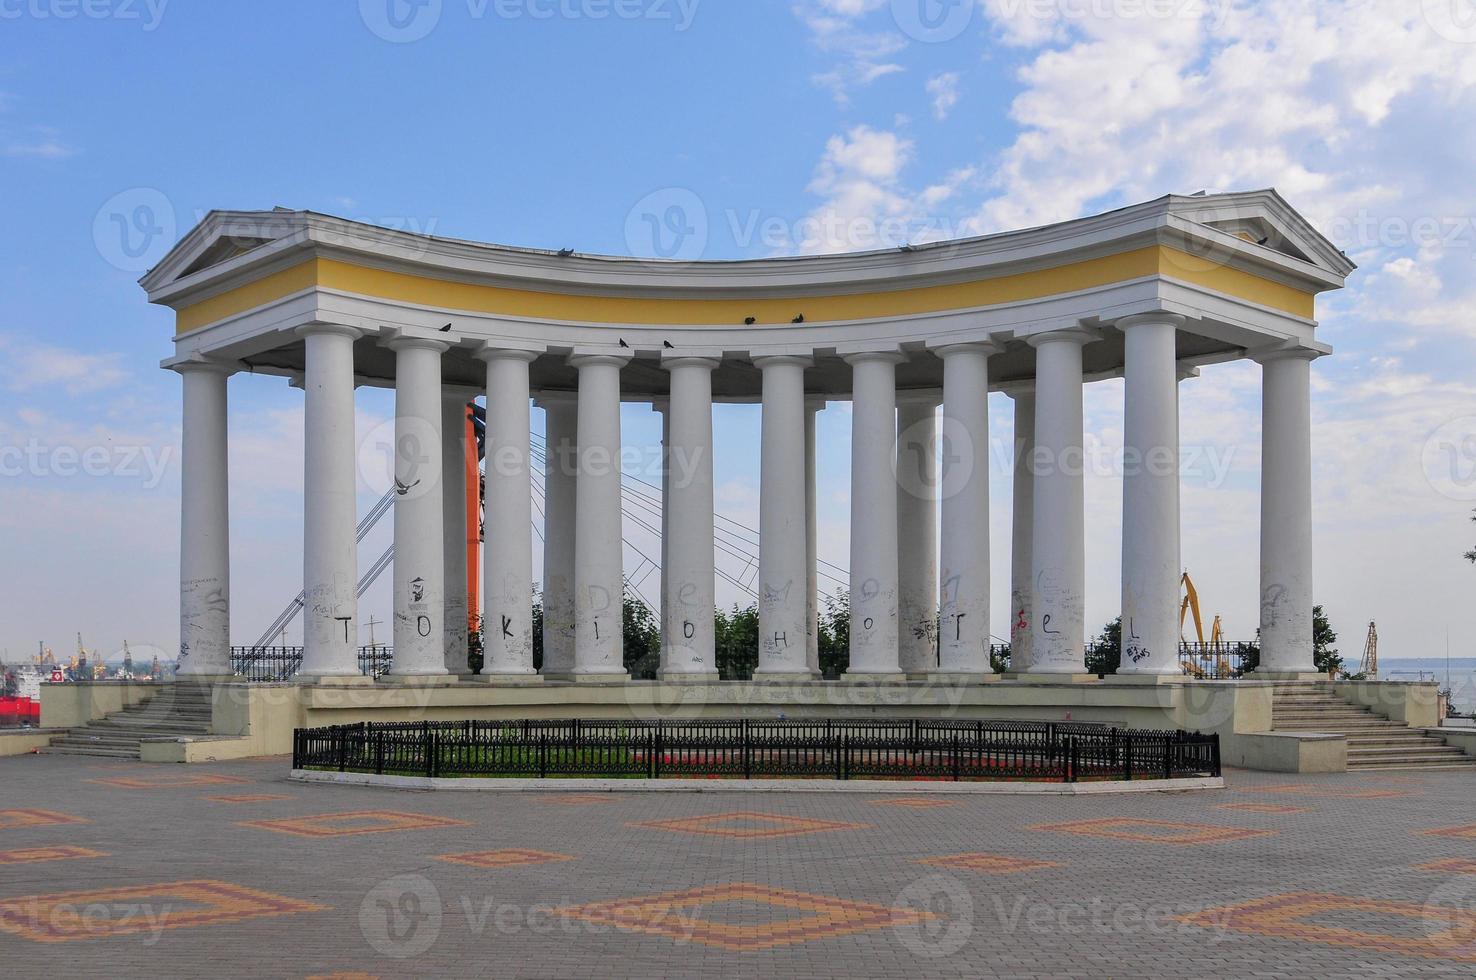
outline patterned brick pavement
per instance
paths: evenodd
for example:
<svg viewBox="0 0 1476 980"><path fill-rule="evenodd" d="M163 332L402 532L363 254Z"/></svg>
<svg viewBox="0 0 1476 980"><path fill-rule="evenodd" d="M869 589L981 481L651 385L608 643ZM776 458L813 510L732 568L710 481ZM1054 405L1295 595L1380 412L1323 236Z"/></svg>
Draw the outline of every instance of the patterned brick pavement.
<svg viewBox="0 0 1476 980"><path fill-rule="evenodd" d="M1476 974L1476 844L1471 813L1476 778L1468 774L1285 776L1231 771L1223 792L1100 797L953 797L942 807L899 805L907 794L612 794L579 806L566 794L434 794L288 783L285 759L194 767L108 766L103 783L95 761L53 755L0 759L0 959L5 977L343 977L695 978L1170 977L1468 977Z"/></svg>

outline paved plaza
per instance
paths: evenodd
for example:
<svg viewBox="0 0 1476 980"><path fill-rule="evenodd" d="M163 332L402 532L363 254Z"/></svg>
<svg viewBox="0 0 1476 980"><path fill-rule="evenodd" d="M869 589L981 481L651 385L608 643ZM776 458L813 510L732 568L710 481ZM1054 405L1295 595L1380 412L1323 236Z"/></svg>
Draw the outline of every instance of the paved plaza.
<svg viewBox="0 0 1476 980"><path fill-rule="evenodd" d="M1462 977L1476 974L1476 778L1469 774L1290 776L1230 770L1224 791L1090 797L918 796L901 784L895 794L439 794L291 783L285 758L189 768L124 764L81 758L25 756L0 760L0 958L5 976L575 977Z"/></svg>

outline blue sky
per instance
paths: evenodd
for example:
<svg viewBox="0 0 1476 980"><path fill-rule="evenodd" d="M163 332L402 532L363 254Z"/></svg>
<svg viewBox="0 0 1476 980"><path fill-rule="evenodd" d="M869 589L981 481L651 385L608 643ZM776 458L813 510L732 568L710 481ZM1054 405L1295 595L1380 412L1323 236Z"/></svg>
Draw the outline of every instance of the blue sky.
<svg viewBox="0 0 1476 980"><path fill-rule="evenodd" d="M1471 0L1319 2L1076 0L685 0L493 0L290 2L286 0L0 0L0 187L7 219L0 254L0 461L39 459L0 474L0 646L14 658L45 642L66 651L80 629L88 646L174 649L176 641L178 379L156 368L170 350L170 314L144 303L137 272L211 208L303 207L444 236L619 254L661 251L638 218L654 202L695 200L707 232L680 243L706 259L868 247L1054 221L1168 193L1276 186L1363 266L1347 292L1322 305L1323 335L1340 353L1316 366L1317 589L1354 655L1367 620L1379 620L1387 655L1427 655L1459 621L1475 571L1464 563L1476 442L1471 269L1476 236L1468 177L1476 150L1476 34L1461 17ZM1187 482L1184 560L1233 636L1249 635L1255 622L1259 380L1253 365L1222 365L1184 387L1184 440L1225 461L1224 480ZM231 387L236 642L250 642L300 585L301 396L278 380L238 378ZM1120 491L1109 460L1121 437L1121 387L1107 382L1088 388L1088 428L1106 463L1088 483L1089 621L1106 621L1117 606ZM719 508L736 519L757 523L757 411L720 409ZM848 418L841 405L823 414L822 553L846 565ZM995 581L1008 583L1009 484L995 480ZM629 407L626 441L649 447L658 437L655 415ZM390 412L385 393L361 392L359 405L366 432ZM996 436L1009 440L1009 400L994 398ZM156 219L121 235L145 201ZM67 460L92 450L95 476ZM382 590L365 612L388 618Z"/></svg>

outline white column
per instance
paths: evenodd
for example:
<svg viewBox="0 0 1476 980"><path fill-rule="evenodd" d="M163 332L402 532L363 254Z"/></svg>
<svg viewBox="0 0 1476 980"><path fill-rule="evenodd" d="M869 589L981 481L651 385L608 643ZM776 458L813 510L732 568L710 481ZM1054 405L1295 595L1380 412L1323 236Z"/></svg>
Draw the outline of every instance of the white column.
<svg viewBox="0 0 1476 980"><path fill-rule="evenodd" d="M662 365L670 372L670 402L665 413L667 428L663 542L663 611L665 644L662 651L662 679L717 679L714 624L715 602L714 507L712 396L711 373L718 365L717 360L676 356Z"/></svg>
<svg viewBox="0 0 1476 980"><path fill-rule="evenodd" d="M211 362L187 362L175 366L183 381L181 504L180 620L179 677L227 677L233 674L230 658L230 619L227 388L231 367Z"/></svg>
<svg viewBox="0 0 1476 980"><path fill-rule="evenodd" d="M484 678L497 682L526 682L539 680L533 662L532 607L532 560L529 365L538 355L529 351L488 347L477 353L487 364L486 466L484 572Z"/></svg>
<svg viewBox="0 0 1476 980"><path fill-rule="evenodd" d="M814 677L821 674L819 648L818 531L817 467L817 414L825 408L824 399L810 399L806 401L805 422L806 536L807 549L806 560L807 579L806 590L807 613L806 656L807 668Z"/></svg>
<svg viewBox="0 0 1476 980"><path fill-rule="evenodd" d="M1069 329L1028 337L1037 352L1036 381L1036 430L1033 530L1032 654L1030 672L1045 674L1080 674L1084 673L1084 608L1085 568L1084 545L1084 456L1082 370L1082 346L1094 338L1083 330Z"/></svg>
<svg viewBox="0 0 1476 980"><path fill-rule="evenodd" d="M354 378L354 342L361 332L346 326L316 323L300 331L305 339L304 405L305 415L304 557L304 656L301 674L304 679L362 677L357 660L357 525Z"/></svg>
<svg viewBox="0 0 1476 980"><path fill-rule="evenodd" d="M853 368L853 401L851 478L850 663L848 677L899 675L897 503L895 366L904 358L895 352L853 354L844 358Z"/></svg>
<svg viewBox="0 0 1476 980"><path fill-rule="evenodd" d="M897 423L897 501L899 660L902 671L910 675L926 675L938 670L939 633L938 548L938 397L930 393L898 396Z"/></svg>
<svg viewBox="0 0 1476 980"><path fill-rule="evenodd" d="M574 679L598 681L629 677L623 665L623 584L621 474L620 370L627 359L616 355L595 354L571 357L570 364L579 371L578 432L578 469L575 523L575 648Z"/></svg>
<svg viewBox="0 0 1476 980"><path fill-rule="evenodd" d="M806 562L804 429L805 425L804 371L811 359L792 356L755 357L754 364L762 370L762 390L759 609L760 627L758 679L777 680L811 679L806 650Z"/></svg>
<svg viewBox="0 0 1476 980"><path fill-rule="evenodd" d="M1180 508L1178 451L1176 334L1184 318L1169 314L1148 314L1130 317L1117 323L1125 338L1125 369L1122 555L1122 649L1120 674L1181 675L1178 653L1178 607Z"/></svg>
<svg viewBox="0 0 1476 980"><path fill-rule="evenodd" d="M537 402L545 410L545 441L547 456L545 464L544 512L543 653L542 673L546 677L568 677L574 670L574 596L575 526L577 483L577 399L572 392L543 392Z"/></svg>
<svg viewBox="0 0 1476 980"><path fill-rule="evenodd" d="M467 481L466 464L467 420L471 398L466 392L449 388L442 392L442 473L444 581L444 649L445 665L450 673L463 676L470 674L468 659L469 635Z"/></svg>
<svg viewBox="0 0 1476 980"><path fill-rule="evenodd" d="M444 642L444 558L441 356L450 347L444 342L403 334L385 344L396 354L394 478L396 493L394 512L393 612L394 660L391 676L399 679L447 676Z"/></svg>
<svg viewBox="0 0 1476 980"><path fill-rule="evenodd" d="M998 349L989 343L945 347L939 353L944 363L944 428L943 432L941 590L939 672L946 675L979 678L993 673L990 658L990 576L989 415L988 410L989 358Z"/></svg>
<svg viewBox="0 0 1476 980"><path fill-rule="evenodd" d="M1310 362L1319 354L1302 347L1252 355L1263 366L1263 428L1262 432L1260 662L1258 671L1270 674L1308 674L1316 672L1313 645L1313 594L1311 470Z"/></svg>
<svg viewBox="0 0 1476 980"><path fill-rule="evenodd" d="M667 594L671 529L670 506L671 497L670 486L671 418L670 404L666 402L652 402L652 409L662 417L662 430L660 452L660 474L661 478L659 584L658 591L660 607L657 611L663 667L666 661L666 652L672 647L668 630L668 609Z"/></svg>
<svg viewBox="0 0 1476 980"><path fill-rule="evenodd" d="M1035 392L1033 387L1023 387L1009 392L1015 406L1014 436L1010 635L1011 653L1009 670L1013 673L1030 672L1032 659L1033 531L1034 496Z"/></svg>

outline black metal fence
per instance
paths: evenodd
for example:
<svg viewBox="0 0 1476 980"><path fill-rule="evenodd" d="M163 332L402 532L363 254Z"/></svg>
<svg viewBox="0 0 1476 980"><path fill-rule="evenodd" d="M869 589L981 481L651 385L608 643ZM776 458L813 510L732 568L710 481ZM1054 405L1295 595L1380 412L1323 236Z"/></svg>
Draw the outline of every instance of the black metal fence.
<svg viewBox="0 0 1476 980"><path fill-rule="evenodd" d="M231 652L231 663L234 674L253 682L279 682L289 680L301 671L304 647L278 647L232 647ZM356 656L361 674L377 679L389 673L393 662L393 648L385 646L360 647Z"/></svg>
<svg viewBox="0 0 1476 980"><path fill-rule="evenodd" d="M951 781L1017 779L1053 781L1160 779L1220 775L1219 735L1162 731L1141 731L1078 723L933 721L785 721L595 722L551 721L360 724L294 732L293 768L439 777L768 778L947 780Z"/></svg>
<svg viewBox="0 0 1476 980"><path fill-rule="evenodd" d="M1204 680L1228 680L1239 679L1259 664L1259 644L1254 642L1221 642L1213 643L1183 642L1180 648L1180 662L1185 675Z"/></svg>

